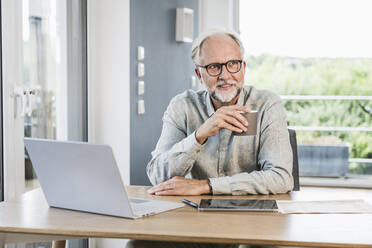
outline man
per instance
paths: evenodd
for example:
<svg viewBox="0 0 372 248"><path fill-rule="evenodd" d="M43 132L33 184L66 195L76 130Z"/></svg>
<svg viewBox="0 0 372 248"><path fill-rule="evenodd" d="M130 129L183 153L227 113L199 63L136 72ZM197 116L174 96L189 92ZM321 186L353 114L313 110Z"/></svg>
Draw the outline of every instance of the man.
<svg viewBox="0 0 372 248"><path fill-rule="evenodd" d="M156 147L152 154L152 158L147 167L147 173L151 182L154 186L147 192L158 195L190 195L213 194L231 194L235 195L250 194L268 194L285 193L293 189L292 166L292 155L286 123L286 116L279 97L267 91L260 91L252 87L243 86L246 64L243 60L244 48L240 39L235 33L215 30L202 35L193 43L192 56L196 66L195 71L200 81L207 90L197 92L190 90L174 97L171 101L163 117L163 129ZM126 248L133 248L152 247L156 248L167 247L193 247L204 248L218 247L222 248L239 247L238 245L159 242L135 240L130 240ZM247 130L248 123L241 113L258 110L257 134L253 136L234 136L232 132L241 132Z"/></svg>
<svg viewBox="0 0 372 248"><path fill-rule="evenodd" d="M216 30L202 35L193 43L192 58L196 66L195 71L201 83L207 89L199 92L188 90L172 99L164 115L162 132L147 168L148 177L154 186L147 192L158 195L182 195L223 194L241 195L246 194L269 194L286 193L293 189L292 166L292 155L286 123L286 115L279 97L267 91L258 90L251 86L243 86L246 64L243 60L244 48L238 35L232 32ZM247 130L248 123L241 113L258 110L257 132L256 136L234 136L233 132L242 132Z"/></svg>

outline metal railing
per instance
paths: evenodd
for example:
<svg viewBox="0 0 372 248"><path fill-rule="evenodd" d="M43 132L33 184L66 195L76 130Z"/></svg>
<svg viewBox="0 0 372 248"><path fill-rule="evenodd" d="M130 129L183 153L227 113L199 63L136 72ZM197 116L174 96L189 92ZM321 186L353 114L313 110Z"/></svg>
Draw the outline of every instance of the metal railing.
<svg viewBox="0 0 372 248"><path fill-rule="evenodd" d="M344 96L322 95L281 95L281 100L348 100L352 101L357 100L363 100L372 101L372 96ZM355 131L362 132L372 132L372 127L341 127L319 126L289 126L288 128L300 131L340 131L351 132ZM358 158L349 158L349 163L365 163L372 164L372 159Z"/></svg>
<svg viewBox="0 0 372 248"><path fill-rule="evenodd" d="M336 127L318 126L289 126L288 128L296 130L305 131L343 131L348 132L353 131L372 132L372 127Z"/></svg>
<svg viewBox="0 0 372 248"><path fill-rule="evenodd" d="M322 95L281 95L280 97L284 100L369 100L367 101L372 100L372 96L334 96L330 95L326 96Z"/></svg>

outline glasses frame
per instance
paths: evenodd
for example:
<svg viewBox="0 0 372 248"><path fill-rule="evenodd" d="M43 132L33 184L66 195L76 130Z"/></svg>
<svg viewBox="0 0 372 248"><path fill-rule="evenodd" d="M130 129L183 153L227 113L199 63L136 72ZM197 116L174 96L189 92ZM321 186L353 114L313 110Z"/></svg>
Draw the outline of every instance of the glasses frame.
<svg viewBox="0 0 372 248"><path fill-rule="evenodd" d="M207 71L208 75L212 77L216 77L220 75L221 75L223 66L225 66L226 70L230 73L234 74L239 72L241 69L243 60L230 60L224 63L212 63L204 66L196 64L197 67L203 68ZM232 72L228 69L227 64L231 62L239 62L239 68L236 72ZM219 65L220 67L219 73L215 75L211 75L208 70L208 67L212 65Z"/></svg>

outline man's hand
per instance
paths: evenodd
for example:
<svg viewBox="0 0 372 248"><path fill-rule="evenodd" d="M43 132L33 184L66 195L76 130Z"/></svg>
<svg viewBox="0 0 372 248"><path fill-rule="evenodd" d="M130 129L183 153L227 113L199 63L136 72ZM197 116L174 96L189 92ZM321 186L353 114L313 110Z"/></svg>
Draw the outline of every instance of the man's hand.
<svg viewBox="0 0 372 248"><path fill-rule="evenodd" d="M211 193L211 190L207 180L187 179L183 177L176 176L169 180L165 182L159 184L146 191L150 194L159 195L196 195L207 194Z"/></svg>
<svg viewBox="0 0 372 248"><path fill-rule="evenodd" d="M232 105L228 106L224 106L220 108L206 121L200 126L195 135L198 143L203 144L207 138L216 135L219 131L219 130L223 128L228 129L235 132L242 132L247 130L248 123L246 119L239 111L250 112L250 111L247 107L239 105Z"/></svg>

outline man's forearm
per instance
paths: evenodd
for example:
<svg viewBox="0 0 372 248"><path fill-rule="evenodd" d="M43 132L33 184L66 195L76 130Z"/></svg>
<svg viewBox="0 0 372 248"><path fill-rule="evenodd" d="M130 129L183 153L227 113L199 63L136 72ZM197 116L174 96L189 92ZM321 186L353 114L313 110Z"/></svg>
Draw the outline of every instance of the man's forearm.
<svg viewBox="0 0 372 248"><path fill-rule="evenodd" d="M202 146L196 141L195 133L193 133L188 136L172 146L168 151L165 151L159 147L153 152L153 157L147 166L147 173L150 180L153 185L155 185L170 179L175 176L179 176L183 177L187 175L191 170L193 166L195 161L199 154Z"/></svg>
<svg viewBox="0 0 372 248"><path fill-rule="evenodd" d="M271 194L286 193L292 190L293 186L293 179L291 174L285 170L280 168L277 168L264 171L254 171L250 173L241 173L231 176L215 178L210 178L211 185L213 188L213 194L220 195L220 194L227 195L237 195L260 194Z"/></svg>
<svg viewBox="0 0 372 248"><path fill-rule="evenodd" d="M148 190L148 194L163 195L196 195L211 194L212 191L209 185L209 181L207 180L188 179L183 177L176 176L169 180L159 184L155 186Z"/></svg>

